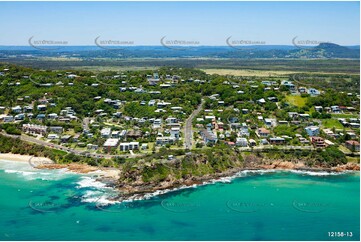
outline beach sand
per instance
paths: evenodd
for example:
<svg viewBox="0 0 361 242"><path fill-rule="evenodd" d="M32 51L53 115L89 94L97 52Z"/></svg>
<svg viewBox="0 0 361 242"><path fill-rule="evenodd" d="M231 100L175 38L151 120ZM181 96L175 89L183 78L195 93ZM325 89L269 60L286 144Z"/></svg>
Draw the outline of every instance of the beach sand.
<svg viewBox="0 0 361 242"><path fill-rule="evenodd" d="M49 163L53 163L53 161L51 159L43 157L36 157L28 155L24 155L8 153L0 153L0 160L16 161L23 162L39 162L43 161Z"/></svg>
<svg viewBox="0 0 361 242"><path fill-rule="evenodd" d="M105 178L114 179L116 180L119 179L119 169L114 168L110 168L91 166L87 164L76 163L62 164L57 164L48 158L42 157L36 157L28 155L24 155L8 153L0 153L0 160L4 160L18 162L27 162L34 167L40 169L66 169L72 172L83 174L91 173L96 174Z"/></svg>

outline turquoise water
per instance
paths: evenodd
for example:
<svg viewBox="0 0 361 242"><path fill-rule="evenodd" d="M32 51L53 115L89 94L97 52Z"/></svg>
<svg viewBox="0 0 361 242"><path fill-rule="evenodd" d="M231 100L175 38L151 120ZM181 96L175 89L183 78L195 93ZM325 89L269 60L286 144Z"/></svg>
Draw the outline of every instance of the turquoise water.
<svg viewBox="0 0 361 242"><path fill-rule="evenodd" d="M89 176L70 174L63 171L34 170L25 163L0 161L0 240L359 240L360 234L360 211L359 174L355 173L338 175L302 174L288 172L242 173L242 177L237 178L227 183L217 183L199 187L181 190L154 197L148 200L109 205L105 205L110 199L112 192ZM353 232L353 237L329 237L327 232Z"/></svg>

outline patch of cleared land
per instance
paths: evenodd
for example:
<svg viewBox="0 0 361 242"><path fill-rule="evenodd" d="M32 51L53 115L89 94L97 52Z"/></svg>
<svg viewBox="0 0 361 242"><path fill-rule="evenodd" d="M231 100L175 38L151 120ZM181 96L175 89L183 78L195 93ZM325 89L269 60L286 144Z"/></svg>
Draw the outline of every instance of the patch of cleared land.
<svg viewBox="0 0 361 242"><path fill-rule="evenodd" d="M305 72L298 71L300 72L294 71L288 71L266 70L262 70L240 69L200 69L202 70L208 74L229 75L238 76L247 76L266 77L284 77L295 74L301 74ZM331 72L317 72L311 71L313 72L308 72L314 74L328 75L333 75L337 74L340 75L344 74L353 75L359 75L346 72L339 72L335 73Z"/></svg>
<svg viewBox="0 0 361 242"><path fill-rule="evenodd" d="M287 75L299 73L300 72L286 71L275 71L261 70L257 70L239 69L241 70L233 69L201 69L204 71L208 74L228 75L241 76L257 76L262 77L277 76L287 76Z"/></svg>
<svg viewBox="0 0 361 242"><path fill-rule="evenodd" d="M287 101L291 104L298 107L303 107L305 104L307 100L307 98L304 98L298 95L289 95L287 96L286 97Z"/></svg>
<svg viewBox="0 0 361 242"><path fill-rule="evenodd" d="M123 66L125 67L119 66L75 66L71 68L77 70L82 70L98 72L109 71L120 71L118 72L124 71L128 71L128 70L132 71L151 70L155 70L159 67L150 67L132 66Z"/></svg>

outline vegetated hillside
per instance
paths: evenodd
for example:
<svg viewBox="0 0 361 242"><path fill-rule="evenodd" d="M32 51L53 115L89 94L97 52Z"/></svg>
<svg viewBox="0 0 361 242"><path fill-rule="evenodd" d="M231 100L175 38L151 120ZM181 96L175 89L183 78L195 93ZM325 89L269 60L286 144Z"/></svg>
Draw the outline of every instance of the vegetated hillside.
<svg viewBox="0 0 361 242"><path fill-rule="evenodd" d="M317 46L313 48L302 48L296 51L290 51L291 55L291 56L301 58L359 58L360 56L360 49L358 48L355 49L346 47L331 43L322 43Z"/></svg>
<svg viewBox="0 0 361 242"><path fill-rule="evenodd" d="M262 58L353 58L358 59L360 56L359 52L360 50L359 46L346 47L330 43L322 43L315 47L309 46L266 45L246 46L203 46L175 48L167 48L163 46L137 46L117 48L110 50L103 49L95 47L75 46L68 46L55 50L45 51L27 47L19 48L4 46L0 47L0 58L18 57L18 58L41 57L81 58L82 60L98 58L188 58L239 58L243 59Z"/></svg>
<svg viewBox="0 0 361 242"><path fill-rule="evenodd" d="M152 154L145 157L140 160L130 160L123 164L121 168L121 174L118 186L124 197L130 197L135 194L139 195L160 190L176 188L185 185L201 184L202 182L227 176L230 176L243 169L267 169L275 162L285 161L292 166L287 168L299 167L299 163L302 163L302 168L321 168L326 169L347 163L345 155L335 147L329 147L324 151L320 150L310 151L289 151L287 152L275 149L263 152L245 153L236 148L232 148L224 143L214 147L186 153L184 150L174 150L163 148L157 153ZM167 159L171 155L173 159Z"/></svg>

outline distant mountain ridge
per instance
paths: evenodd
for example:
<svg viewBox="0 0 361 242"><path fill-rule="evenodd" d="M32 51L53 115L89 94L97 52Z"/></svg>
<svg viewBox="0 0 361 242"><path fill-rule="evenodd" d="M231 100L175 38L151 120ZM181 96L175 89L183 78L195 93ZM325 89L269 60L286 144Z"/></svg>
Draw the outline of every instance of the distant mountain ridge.
<svg viewBox="0 0 361 242"><path fill-rule="evenodd" d="M97 58L163 58L170 57L187 58L191 57L196 58L282 58L343 58L360 59L360 46L342 46L331 43L321 43L317 46L272 45L238 46L201 46L176 48L161 46L141 46L119 47L115 46L113 50L111 46L103 49L97 46L63 46L60 48L49 49L47 50L37 49L31 46L0 46L0 58L5 58L11 56L20 56L28 55L37 57L41 56L62 57Z"/></svg>

